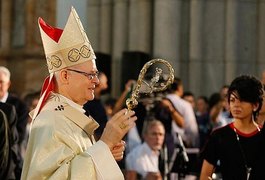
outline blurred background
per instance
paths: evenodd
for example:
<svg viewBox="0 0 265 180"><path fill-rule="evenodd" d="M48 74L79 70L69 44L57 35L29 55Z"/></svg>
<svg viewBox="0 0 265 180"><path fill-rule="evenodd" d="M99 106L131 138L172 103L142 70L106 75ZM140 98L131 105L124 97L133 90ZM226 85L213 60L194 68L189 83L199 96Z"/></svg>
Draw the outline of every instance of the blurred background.
<svg viewBox="0 0 265 180"><path fill-rule="evenodd" d="M260 78L265 66L265 0L1 0L0 7L0 63L11 70L11 91L23 96L29 92L40 90L44 79L48 74L45 58L37 22L38 17L42 17L49 24L63 29L69 14L71 5L75 7L80 17L96 55L98 69L106 73L109 80L109 93L114 97L119 96L128 79L136 79L143 65L149 60L156 58L161 58L170 62L175 71L175 75L182 79L185 89L193 92L196 96L203 95L208 96L214 92L219 91L223 85L229 84L232 79L241 74L251 74Z"/></svg>

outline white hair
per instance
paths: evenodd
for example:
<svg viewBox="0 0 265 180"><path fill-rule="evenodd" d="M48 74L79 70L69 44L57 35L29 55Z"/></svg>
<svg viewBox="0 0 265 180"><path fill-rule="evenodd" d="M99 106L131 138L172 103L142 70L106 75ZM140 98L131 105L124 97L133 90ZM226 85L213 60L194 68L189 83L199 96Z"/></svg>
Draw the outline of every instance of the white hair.
<svg viewBox="0 0 265 180"><path fill-rule="evenodd" d="M147 122L144 126L142 132L142 136L146 135L144 134L148 134L148 133L153 126L159 126L163 127L163 128L165 131L163 123L159 120L157 119L153 119L148 121Z"/></svg>
<svg viewBox="0 0 265 180"><path fill-rule="evenodd" d="M10 80L11 75L9 70L5 67L4 66L0 66L0 73L3 73L6 77L9 82Z"/></svg>

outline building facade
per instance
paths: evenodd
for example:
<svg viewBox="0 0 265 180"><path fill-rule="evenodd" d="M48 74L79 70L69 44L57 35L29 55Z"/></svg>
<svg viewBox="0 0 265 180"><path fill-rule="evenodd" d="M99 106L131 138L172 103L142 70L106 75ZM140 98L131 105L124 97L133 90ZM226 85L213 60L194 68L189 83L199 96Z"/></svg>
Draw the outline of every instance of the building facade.
<svg viewBox="0 0 265 180"><path fill-rule="evenodd" d="M11 90L21 95L29 91L40 89L44 79L48 74L37 22L38 16L42 17L53 26L59 26L63 29L63 23L67 19L71 4L75 7L81 18L95 52L105 54L110 57L111 87L111 95L117 97L124 86L121 82L121 77L126 76L126 72L123 71L124 52L145 53L151 58L160 58L170 61L175 71L175 75L183 80L185 89L192 91L196 96L203 95L209 96L211 93L219 91L224 84L229 84L232 79L241 74L252 74L258 77L265 68L265 0L259 0L84 0L80 1L72 0L1 0L0 7L0 64L8 67L12 74L11 78L12 82ZM133 60L127 64L133 69L134 65ZM134 69L139 72L139 67Z"/></svg>

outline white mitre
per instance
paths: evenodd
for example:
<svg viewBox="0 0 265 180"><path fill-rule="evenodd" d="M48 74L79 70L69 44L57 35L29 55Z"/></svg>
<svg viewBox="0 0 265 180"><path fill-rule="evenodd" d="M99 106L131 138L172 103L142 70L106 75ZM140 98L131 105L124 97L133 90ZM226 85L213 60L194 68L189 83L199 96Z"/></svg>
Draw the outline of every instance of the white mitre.
<svg viewBox="0 0 265 180"><path fill-rule="evenodd" d="M86 61L96 59L95 53L94 52L85 32L79 17L76 12L72 6L68 20L63 30L58 28L53 27L49 25L41 18L39 18L38 22L44 49L47 62L48 68L50 74L45 80L42 87L41 96L37 105L34 111L30 114L33 120L35 119L38 114L41 110L50 94L55 88L54 72L58 71L64 68L86 62Z"/></svg>
<svg viewBox="0 0 265 180"><path fill-rule="evenodd" d="M79 17L74 8L72 6L68 20L65 26L64 30L52 27L44 22L42 18L39 18L39 26L42 40L46 58L49 71L49 73L55 72L64 68L67 67L82 63L89 60L96 59L94 52L83 27Z"/></svg>

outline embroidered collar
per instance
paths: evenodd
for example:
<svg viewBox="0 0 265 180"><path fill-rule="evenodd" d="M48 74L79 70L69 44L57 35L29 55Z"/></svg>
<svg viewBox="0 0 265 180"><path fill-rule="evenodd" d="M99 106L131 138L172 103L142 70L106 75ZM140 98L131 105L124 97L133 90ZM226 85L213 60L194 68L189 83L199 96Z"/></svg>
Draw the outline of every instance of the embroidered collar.
<svg viewBox="0 0 265 180"><path fill-rule="evenodd" d="M82 113L85 113L85 110L82 108L84 107L74 102L68 98L60 94L56 93L52 93L52 96L58 96L60 98L65 99L63 100L67 102L66 103L70 104L69 105Z"/></svg>

